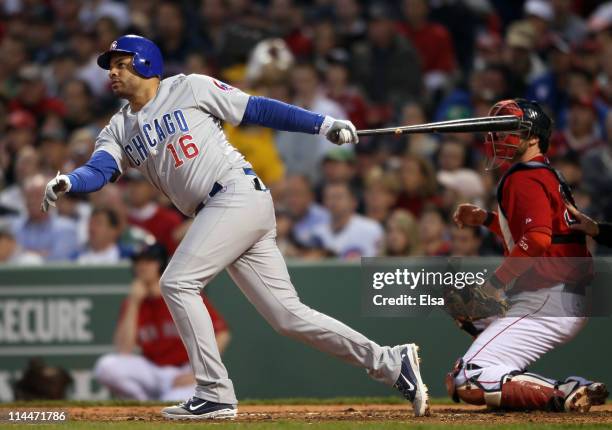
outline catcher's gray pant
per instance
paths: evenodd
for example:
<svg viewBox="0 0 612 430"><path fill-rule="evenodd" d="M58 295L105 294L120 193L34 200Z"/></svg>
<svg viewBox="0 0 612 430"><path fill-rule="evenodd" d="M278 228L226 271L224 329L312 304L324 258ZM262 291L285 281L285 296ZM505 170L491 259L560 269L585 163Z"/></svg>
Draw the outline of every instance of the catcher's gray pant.
<svg viewBox="0 0 612 430"><path fill-rule="evenodd" d="M160 280L162 292L187 350L197 383L195 396L214 402L233 404L237 403L232 382L218 352L211 320L199 297L199 290L208 283L224 268L255 308L277 332L296 339L349 363L366 369L373 379L393 386L399 376L401 365L399 348L382 347L337 320L316 311L301 303L291 281L283 258L275 243L276 228L273 203L269 192L255 190L252 176L245 175L241 169L236 169L221 182L224 186L223 190L210 199L194 220Z"/></svg>

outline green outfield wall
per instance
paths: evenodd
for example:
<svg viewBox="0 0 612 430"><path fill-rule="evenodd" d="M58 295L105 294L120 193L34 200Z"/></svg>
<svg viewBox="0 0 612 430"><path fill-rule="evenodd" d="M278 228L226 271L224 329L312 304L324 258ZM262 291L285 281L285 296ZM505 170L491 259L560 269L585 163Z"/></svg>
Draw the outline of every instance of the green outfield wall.
<svg viewBox="0 0 612 430"><path fill-rule="evenodd" d="M112 335L121 302L128 290L130 271L128 265L110 268L87 268L71 266L13 269L0 269L0 401L12 401L11 385L24 367L29 357L40 356L50 362L70 369L75 381L72 397L80 399L105 399L109 394L92 380L91 367L98 356L112 350ZM392 393L389 388L370 380L363 370L347 365L299 343L276 334L258 314L224 272L207 289L208 295L227 320L232 330L232 341L224 357L239 398L362 396L378 396ZM415 341L421 345L422 367L425 380L434 396L445 396L444 377L455 361L470 344L470 338L458 330L450 319L441 315L424 318L366 317L362 311L361 272L359 264L332 263L318 264L289 263L292 279L304 303L344 322L382 344L390 345ZM576 374L596 378L612 385L610 318L594 317L576 339L545 357L530 370L554 377L562 377Z"/></svg>

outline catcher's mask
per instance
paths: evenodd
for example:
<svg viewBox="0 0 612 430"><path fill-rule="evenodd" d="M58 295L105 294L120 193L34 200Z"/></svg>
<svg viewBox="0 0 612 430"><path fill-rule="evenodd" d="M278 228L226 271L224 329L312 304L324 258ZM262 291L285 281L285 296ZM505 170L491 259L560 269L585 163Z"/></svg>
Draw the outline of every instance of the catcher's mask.
<svg viewBox="0 0 612 430"><path fill-rule="evenodd" d="M486 142L486 148L489 161L487 168L488 170L496 168L507 162L513 161L519 148L521 141L534 137L538 137L540 150L544 155L548 149L552 125L551 120L536 102L523 99L511 99L501 101L495 104L489 112L489 116L515 115L521 119L521 124L519 129L515 131L505 132L491 132L487 133Z"/></svg>

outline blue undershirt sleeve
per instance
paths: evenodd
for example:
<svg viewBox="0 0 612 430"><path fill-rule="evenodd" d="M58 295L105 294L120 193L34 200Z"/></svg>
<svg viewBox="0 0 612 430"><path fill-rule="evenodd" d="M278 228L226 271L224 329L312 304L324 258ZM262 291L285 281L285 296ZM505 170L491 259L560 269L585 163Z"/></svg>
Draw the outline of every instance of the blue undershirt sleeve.
<svg viewBox="0 0 612 430"><path fill-rule="evenodd" d="M324 116L292 105L268 98L255 96L250 96L241 124L250 125L258 125L284 131L301 132L311 134L318 134L321 126L324 120Z"/></svg>
<svg viewBox="0 0 612 430"><path fill-rule="evenodd" d="M92 156L86 164L76 169L68 175L71 184L70 193L87 193L96 191L100 189L109 182L114 179L119 175L120 171L114 158L107 152L103 150L98 150Z"/></svg>

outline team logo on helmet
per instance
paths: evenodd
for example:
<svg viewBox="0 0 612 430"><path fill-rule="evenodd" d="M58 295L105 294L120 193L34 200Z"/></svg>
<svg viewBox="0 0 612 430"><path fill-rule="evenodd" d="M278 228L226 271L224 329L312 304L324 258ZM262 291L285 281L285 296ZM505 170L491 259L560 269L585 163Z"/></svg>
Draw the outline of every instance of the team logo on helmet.
<svg viewBox="0 0 612 430"><path fill-rule="evenodd" d="M117 42L116 40L112 42L110 46L110 50L115 50L117 46Z"/></svg>

